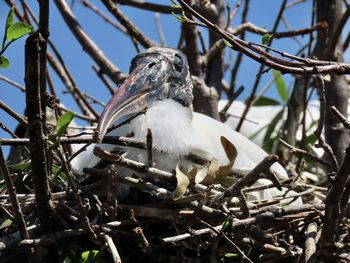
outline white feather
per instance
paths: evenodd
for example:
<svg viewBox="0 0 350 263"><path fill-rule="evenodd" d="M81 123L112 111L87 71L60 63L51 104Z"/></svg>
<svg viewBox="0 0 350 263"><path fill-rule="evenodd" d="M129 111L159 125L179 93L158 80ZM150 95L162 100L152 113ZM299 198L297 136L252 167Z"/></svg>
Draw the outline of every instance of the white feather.
<svg viewBox="0 0 350 263"><path fill-rule="evenodd" d="M253 169L267 154L263 149L245 137L224 124L205 115L198 113L191 113L191 110L172 100L168 99L163 101L156 102L149 107L146 113L132 120L129 126L112 132L111 135L124 136L130 132L132 132L135 139L142 141L146 141L147 129L151 129L153 137L153 145L155 152L155 159L156 167L163 170L172 171L179 160L191 152L197 153L207 158L215 158L223 165L228 163L227 157L221 145L220 138L222 136L226 137L236 147L238 154L233 168L242 169ZM79 155L72 162L72 166L77 172L81 172L83 167L92 167L100 160L92 154L94 145L90 145L85 152ZM125 156L131 159L143 162L147 162L147 153L143 150L128 148L126 151ZM256 199L265 199L283 193L275 189L269 189L255 194ZM288 178L286 171L280 164L276 163L271 168L282 179ZM103 144L98 146L110 152L116 146ZM269 181L262 179L257 182L258 185L270 183ZM128 169L122 169L119 174L125 173L129 174Z"/></svg>

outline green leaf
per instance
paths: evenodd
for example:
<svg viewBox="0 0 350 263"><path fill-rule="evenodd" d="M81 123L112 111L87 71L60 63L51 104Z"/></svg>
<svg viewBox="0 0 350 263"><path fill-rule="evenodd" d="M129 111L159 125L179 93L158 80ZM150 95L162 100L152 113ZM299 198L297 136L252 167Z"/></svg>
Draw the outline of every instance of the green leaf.
<svg viewBox="0 0 350 263"><path fill-rule="evenodd" d="M233 257L238 257L238 254L232 253L227 253L223 256L228 258Z"/></svg>
<svg viewBox="0 0 350 263"><path fill-rule="evenodd" d="M30 171L31 167L31 162L27 162L29 163L21 163L8 165L9 170L11 174L13 173L26 172Z"/></svg>
<svg viewBox="0 0 350 263"><path fill-rule="evenodd" d="M280 105L280 102L274 99L267 97L262 96L260 97L254 102L253 106L271 106Z"/></svg>
<svg viewBox="0 0 350 263"><path fill-rule="evenodd" d="M6 34L8 41L13 41L20 38L25 35L33 31L33 26L25 24L26 23L21 22L17 22L13 24L7 29Z"/></svg>
<svg viewBox="0 0 350 263"><path fill-rule="evenodd" d="M282 119L284 110L282 109L283 110L279 111L271 121L267 128L263 141L264 148L267 152L271 152L272 146L271 142L272 136L278 122Z"/></svg>
<svg viewBox="0 0 350 263"><path fill-rule="evenodd" d="M70 123L73 119L74 117L74 113L72 112L67 112L58 118L54 132L59 138L61 137L68 127Z"/></svg>
<svg viewBox="0 0 350 263"><path fill-rule="evenodd" d="M317 138L314 134L310 134L312 135L306 136L305 140L306 146L307 144L314 145L316 143L317 139Z"/></svg>
<svg viewBox="0 0 350 263"><path fill-rule="evenodd" d="M5 69L9 67L10 63L8 59L6 57L2 56L0 56L0 66L1 68L5 68Z"/></svg>
<svg viewBox="0 0 350 263"><path fill-rule="evenodd" d="M226 229L231 227L232 225L232 219L230 218L226 218L222 224L222 226L221 231L225 231Z"/></svg>
<svg viewBox="0 0 350 263"><path fill-rule="evenodd" d="M50 149L57 148L61 137L68 127L70 123L73 119L74 117L74 113L72 112L67 112L58 118L54 132L48 136L48 141L49 147Z"/></svg>
<svg viewBox="0 0 350 263"><path fill-rule="evenodd" d="M88 250L90 251L86 251L81 254L81 262L84 263L90 263L95 262L96 258L100 255L100 251L98 250Z"/></svg>
<svg viewBox="0 0 350 263"><path fill-rule="evenodd" d="M263 35L262 38L262 44L264 45L268 44L271 40L273 36L274 35L270 35L269 33L267 33Z"/></svg>
<svg viewBox="0 0 350 263"><path fill-rule="evenodd" d="M65 182L69 181L68 180L67 176L62 170L60 167L54 164L52 166L52 171L55 175L56 174L58 173L59 177Z"/></svg>
<svg viewBox="0 0 350 263"><path fill-rule="evenodd" d="M14 222L10 219L7 219L3 221L0 226L0 230L4 230L2 229L6 228L10 227L13 223Z"/></svg>
<svg viewBox="0 0 350 263"><path fill-rule="evenodd" d="M180 5L172 4L171 7L173 9L182 9L182 6Z"/></svg>
<svg viewBox="0 0 350 263"><path fill-rule="evenodd" d="M271 71L273 72L274 80L278 93L280 97L283 102L286 102L288 98L288 93L287 86L285 82L283 77L282 76L281 72L274 69Z"/></svg>
<svg viewBox="0 0 350 263"><path fill-rule="evenodd" d="M13 6L10 10L7 17L6 24L5 32L7 32L7 30L13 23L14 14L14 10L15 6Z"/></svg>
<svg viewBox="0 0 350 263"><path fill-rule="evenodd" d="M223 39L225 45L231 48L234 46L229 42L227 40Z"/></svg>

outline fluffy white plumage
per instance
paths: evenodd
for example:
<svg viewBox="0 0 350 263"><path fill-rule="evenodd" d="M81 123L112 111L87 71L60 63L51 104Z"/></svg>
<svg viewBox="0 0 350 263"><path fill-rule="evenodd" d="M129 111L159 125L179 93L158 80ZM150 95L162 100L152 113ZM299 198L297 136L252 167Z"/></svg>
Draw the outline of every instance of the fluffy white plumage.
<svg viewBox="0 0 350 263"><path fill-rule="evenodd" d="M221 146L220 137L225 136L236 147L238 154L234 166L237 169L252 169L268 154L253 142L224 124L205 115L198 113L192 113L190 109L184 107L180 104L170 99L154 102L144 115L140 115L122 128L112 131L110 135L119 136L124 136L133 132L135 140L146 141L146 132L148 128L152 130L155 163L155 167L168 171L173 171L179 160L191 152L198 154L209 159L216 158L222 166L229 162L225 153ZM71 163L74 170L80 173L84 167L93 167L98 163L99 158L93 155L93 149L96 145L90 145L86 151L76 157ZM147 154L144 150L128 148L123 156L131 159L146 163L147 161ZM269 199L274 196L284 194L275 188L254 193L249 197L255 199ZM278 175L280 179L284 179L288 178L286 171L280 164L276 163L270 168ZM107 151L112 151L115 145L101 144L100 147ZM260 185L271 183L267 180L261 179L255 184ZM131 172L127 169L121 169L118 174L127 175ZM297 204L301 204L299 199Z"/></svg>
<svg viewBox="0 0 350 263"><path fill-rule="evenodd" d="M235 162L234 167L238 169L252 169L267 155L265 151L245 137L224 124L205 115L196 112L192 113L190 109L185 107L171 99L154 102L149 108L146 113L135 118L128 124L119 129L112 131L109 135L118 136L124 136L132 133L134 138L142 141L146 140L147 129L151 129L153 137L153 147L155 151L155 157L156 167L170 171L173 170L179 160L190 153L195 153L209 159L214 157L223 165L229 162L220 142L220 137L225 136L236 147L238 154ZM90 145L87 150L72 160L72 168L80 173L84 167L93 167L100 159L92 154L95 145ZM146 152L138 149L127 149L126 156L145 163L147 156ZM270 168L278 174L281 179L287 178L286 172L282 166L276 163ZM107 151L111 151L116 146L101 143L100 147Z"/></svg>

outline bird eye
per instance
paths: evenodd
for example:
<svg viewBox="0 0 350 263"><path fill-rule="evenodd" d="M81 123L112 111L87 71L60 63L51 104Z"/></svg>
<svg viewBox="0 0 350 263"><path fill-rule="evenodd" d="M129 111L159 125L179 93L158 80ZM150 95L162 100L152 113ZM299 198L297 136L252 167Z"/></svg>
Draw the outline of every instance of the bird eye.
<svg viewBox="0 0 350 263"><path fill-rule="evenodd" d="M151 68L155 65L157 64L155 62L151 62L148 66L150 68Z"/></svg>
<svg viewBox="0 0 350 263"><path fill-rule="evenodd" d="M182 72L183 68L183 59L177 54L175 54L174 61L174 66L177 71Z"/></svg>

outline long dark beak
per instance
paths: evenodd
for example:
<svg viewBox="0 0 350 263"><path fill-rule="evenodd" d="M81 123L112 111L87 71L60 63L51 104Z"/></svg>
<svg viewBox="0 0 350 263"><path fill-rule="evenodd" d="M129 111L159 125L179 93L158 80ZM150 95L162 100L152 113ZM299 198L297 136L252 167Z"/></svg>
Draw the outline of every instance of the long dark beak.
<svg viewBox="0 0 350 263"><path fill-rule="evenodd" d="M137 66L130 74L113 96L106 106L99 120L97 130L98 133L97 140L100 143L107 132L111 124L118 119L123 116L134 114L138 113L146 108L147 108L147 96L150 90L150 84L147 77L148 71L147 64L142 63Z"/></svg>

